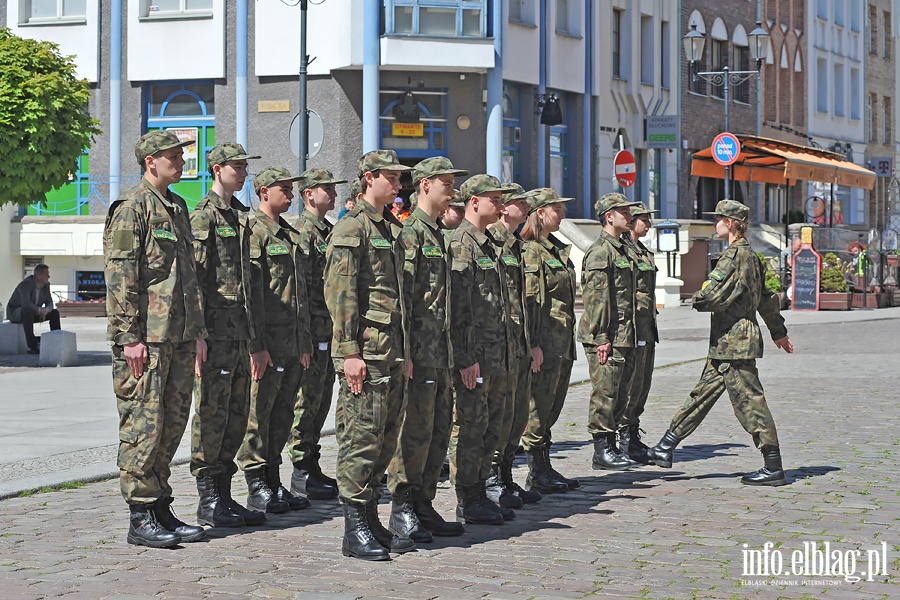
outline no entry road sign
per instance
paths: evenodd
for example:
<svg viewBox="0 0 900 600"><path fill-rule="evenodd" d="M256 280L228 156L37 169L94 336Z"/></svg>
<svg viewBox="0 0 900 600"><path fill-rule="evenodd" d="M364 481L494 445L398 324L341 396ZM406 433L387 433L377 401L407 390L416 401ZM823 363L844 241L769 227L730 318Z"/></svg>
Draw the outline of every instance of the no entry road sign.
<svg viewBox="0 0 900 600"><path fill-rule="evenodd" d="M616 155L614 161L614 175L619 184L625 187L630 187L636 182L636 164L634 155L629 150L621 150Z"/></svg>
<svg viewBox="0 0 900 600"><path fill-rule="evenodd" d="M725 132L716 136L712 143L712 156L715 161L722 166L726 166L730 165L736 161L740 152L740 142L734 134Z"/></svg>

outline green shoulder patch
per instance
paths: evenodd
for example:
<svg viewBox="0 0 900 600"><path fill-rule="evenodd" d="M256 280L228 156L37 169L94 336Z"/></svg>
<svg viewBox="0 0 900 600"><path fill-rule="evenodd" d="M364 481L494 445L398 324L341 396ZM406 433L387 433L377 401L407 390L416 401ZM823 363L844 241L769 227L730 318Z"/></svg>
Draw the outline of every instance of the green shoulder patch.
<svg viewBox="0 0 900 600"><path fill-rule="evenodd" d="M153 236L157 239L161 239L169 241L176 242L178 237L170 231L163 229L154 229Z"/></svg>
<svg viewBox="0 0 900 600"><path fill-rule="evenodd" d="M717 269L713 269L715 270L711 271L709 277L717 281L723 281L725 277L724 273L723 273Z"/></svg>
<svg viewBox="0 0 900 600"><path fill-rule="evenodd" d="M422 246L422 253L425 257L430 258L443 258L443 253L440 247L434 246Z"/></svg>
<svg viewBox="0 0 900 600"><path fill-rule="evenodd" d="M285 255L289 254L289 250L287 246L283 244L273 244L267 246L266 249L267 254L271 256Z"/></svg>
<svg viewBox="0 0 900 600"><path fill-rule="evenodd" d="M631 263L628 259L622 258L621 259L617 259L614 263L617 268L629 268L631 267Z"/></svg>
<svg viewBox="0 0 900 600"><path fill-rule="evenodd" d="M235 229L229 226L216 227L216 230L220 237L233 237L237 235Z"/></svg>
<svg viewBox="0 0 900 600"><path fill-rule="evenodd" d="M481 257L476 259L477 265L483 270L488 270L494 268L494 263L492 259L488 257Z"/></svg>
<svg viewBox="0 0 900 600"><path fill-rule="evenodd" d="M503 263L508 266L517 267L519 266L519 261L513 256L508 255L504 255L502 258Z"/></svg>
<svg viewBox="0 0 900 600"><path fill-rule="evenodd" d="M391 245L390 241L384 238L371 238L370 241L372 246L376 248L383 249L390 249Z"/></svg>
<svg viewBox="0 0 900 600"><path fill-rule="evenodd" d="M112 231L112 245L115 250L130 250L134 248L134 232L130 229L121 229Z"/></svg>
<svg viewBox="0 0 900 600"><path fill-rule="evenodd" d="M555 269L563 268L564 266L562 262L560 260L556 259L550 259L546 261L546 263L550 268Z"/></svg>
<svg viewBox="0 0 900 600"><path fill-rule="evenodd" d="M316 247L318 251L322 254L325 254L327 249L327 243L325 242L320 242Z"/></svg>
<svg viewBox="0 0 900 600"><path fill-rule="evenodd" d="M655 270L655 266L644 262L640 262L639 264L638 262L638 269L642 271L651 271Z"/></svg>

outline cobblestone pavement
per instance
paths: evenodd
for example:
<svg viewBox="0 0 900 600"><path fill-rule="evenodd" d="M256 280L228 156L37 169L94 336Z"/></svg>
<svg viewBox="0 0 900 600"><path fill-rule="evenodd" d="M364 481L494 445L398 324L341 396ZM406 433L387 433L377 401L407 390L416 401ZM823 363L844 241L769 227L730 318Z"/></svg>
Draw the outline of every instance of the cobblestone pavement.
<svg viewBox="0 0 900 600"><path fill-rule="evenodd" d="M761 459L723 397L699 430L676 451L674 469L647 467L615 474L590 470L591 447L584 427L589 386L573 387L555 433L554 464L561 471L582 481L581 490L551 497L518 512L517 519L499 526L471 526L462 538L443 538L387 563L367 563L340 556L342 521L337 503L318 501L312 509L270 518L267 527L234 531L210 530L208 540L171 550L151 550L125 544L127 513L114 480L93 483L77 488L0 501L0 597L6 599L47 598L454 598L578 598L588 596L628 598L897 598L900 563L900 483L898 474L900 411L897 401L897 320L871 320L866 322L798 325L790 329L797 353L788 357L770 344L759 368L776 421L791 485L779 488L742 487L738 476L761 466ZM702 361L658 369L643 426L651 443L657 439L699 375ZM774 544L763 561L770 566L803 567L804 544L828 545L830 575L821 575L812 564L810 576L744 574L746 552L764 549L767 542ZM186 464L174 469L175 509L189 521L196 506L196 490ZM435 505L448 517L453 511L453 493L445 480ZM865 551L887 551L886 575L869 576L875 561ZM324 450L325 464L334 464L334 437L327 437ZM523 483L526 468L520 463L514 474ZM696 330L676 333L694 337ZM384 522L389 508L381 505Z"/></svg>

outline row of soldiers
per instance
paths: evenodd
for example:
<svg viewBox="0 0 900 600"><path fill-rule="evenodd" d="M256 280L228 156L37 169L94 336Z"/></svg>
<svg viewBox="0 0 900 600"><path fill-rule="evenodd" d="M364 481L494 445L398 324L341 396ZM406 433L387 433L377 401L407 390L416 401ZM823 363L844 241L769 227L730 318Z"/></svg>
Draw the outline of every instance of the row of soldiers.
<svg viewBox="0 0 900 600"><path fill-rule="evenodd" d="M199 491L198 523L213 526L239 526L265 523L265 514L305 508L311 499L339 498L345 512L344 554L378 561L440 535L462 535L462 525L444 520L431 505L449 445L459 522L497 524L515 517L514 508L580 486L550 464L551 433L564 403L577 340L585 345L594 384L588 424L595 441L594 468L621 469L649 460L638 436L638 419L647 395L656 339L653 260L637 239L648 230L650 211L618 194L605 195L595 206L605 231L584 259L585 314L575 335L575 274L568 247L555 236L569 200L546 188L528 191L484 174L468 178L455 193L455 178L469 174L439 156L406 168L391 151L370 151L358 161L358 203L333 229L324 215L334 207L336 178L322 168L295 177L280 167L263 168L252 182L260 203L254 219L234 195L244 187L250 157L239 144L219 144L206 156L214 185L193 212L167 187L181 179L183 143L166 131L143 135L134 150L145 177L110 207L104 239L114 386L119 404L121 489L132 511L128 542L161 547L202 539L205 529L181 522L170 510L169 465L194 402L191 469ZM335 372L341 381L335 422L339 450L336 481L324 475L319 464L319 436L329 409ZM417 209L403 226L386 209L397 195L403 171L412 171ZM385 471L393 500L389 528L382 527L376 511ZM528 455L526 490L512 480L512 462L520 440ZM250 489L246 509L231 498L231 480L240 465ZM285 221L296 181L305 204L296 229ZM294 467L289 492L280 481L279 468L285 444Z"/></svg>

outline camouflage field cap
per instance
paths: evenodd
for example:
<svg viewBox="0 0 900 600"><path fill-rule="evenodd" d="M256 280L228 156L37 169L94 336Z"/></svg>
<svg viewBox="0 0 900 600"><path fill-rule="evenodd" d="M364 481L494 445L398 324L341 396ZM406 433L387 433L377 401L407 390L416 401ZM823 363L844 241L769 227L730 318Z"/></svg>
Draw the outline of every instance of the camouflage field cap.
<svg viewBox="0 0 900 600"><path fill-rule="evenodd" d="M211 149L206 155L207 164L210 169L216 165L220 165L231 160L237 160L260 159L262 156L253 156L248 154L240 143L219 143Z"/></svg>
<svg viewBox="0 0 900 600"><path fill-rule="evenodd" d="M347 180L335 179L333 175L329 170L322 168L305 170L298 180L298 187L300 192L310 188L320 185L330 184L347 183Z"/></svg>
<svg viewBox="0 0 900 600"><path fill-rule="evenodd" d="M362 177L364 173L385 170L410 171L412 168L401 164L398 159L396 152L392 150L375 150L365 154L357 160L357 168L359 176Z"/></svg>
<svg viewBox="0 0 900 600"><path fill-rule="evenodd" d="M301 180L301 176L292 177L289 171L282 167L273 167L271 166L264 169L254 177L253 184L254 190L258 196L262 187L272 187L275 183L288 182L293 182Z"/></svg>
<svg viewBox="0 0 900 600"><path fill-rule="evenodd" d="M356 200L358 196L362 193L361 182L359 179L357 179L350 183L349 190L348 199Z"/></svg>
<svg viewBox="0 0 900 600"><path fill-rule="evenodd" d="M643 205L639 202L630 202L625 195L618 193L611 193L603 195L595 204L594 207L598 217L602 217L607 212L612 209L627 208L637 207Z"/></svg>
<svg viewBox="0 0 900 600"><path fill-rule="evenodd" d="M749 207L737 201L728 199L723 199L717 203L715 210L711 212L704 212L704 214L731 218L738 221L747 222L749 215Z"/></svg>
<svg viewBox="0 0 900 600"><path fill-rule="evenodd" d="M410 210L414 210L417 205L417 192L413 191L408 200L410 206Z"/></svg>
<svg viewBox="0 0 900 600"><path fill-rule="evenodd" d="M495 177L485 174L479 174L471 177L464 182L459 189L461 195L464 200L468 201L471 197L490 192L496 192L507 193L515 191L513 184L503 184Z"/></svg>
<svg viewBox="0 0 900 600"><path fill-rule="evenodd" d="M182 142L178 138L173 132L165 130L156 130L144 134L135 145L135 155L139 164L143 164L144 159L159 152L173 148L180 147L184 147L195 143L194 139Z"/></svg>
<svg viewBox="0 0 900 600"><path fill-rule="evenodd" d="M636 217L646 215L652 215L659 214L660 210L651 210L641 203L640 205L630 207L630 211L632 216Z"/></svg>
<svg viewBox="0 0 900 600"><path fill-rule="evenodd" d="M529 215L540 208L553 204L562 203L566 203L574 200L574 198L561 197L551 188L537 188L526 193L526 197L529 207Z"/></svg>
<svg viewBox="0 0 900 600"><path fill-rule="evenodd" d="M449 206L454 207L461 208L465 208L465 201L459 189L455 189L454 194L449 205Z"/></svg>
<svg viewBox="0 0 900 600"><path fill-rule="evenodd" d="M456 176L464 176L469 174L469 171L454 168L450 160L445 157L432 157L421 161L414 166L412 172L413 185L416 187L421 180L431 178L439 175L448 174Z"/></svg>
<svg viewBox="0 0 900 600"><path fill-rule="evenodd" d="M527 193L522 186L517 183L511 183L516 189L508 193L504 194L502 198L502 202L504 205L519 199L527 198Z"/></svg>

